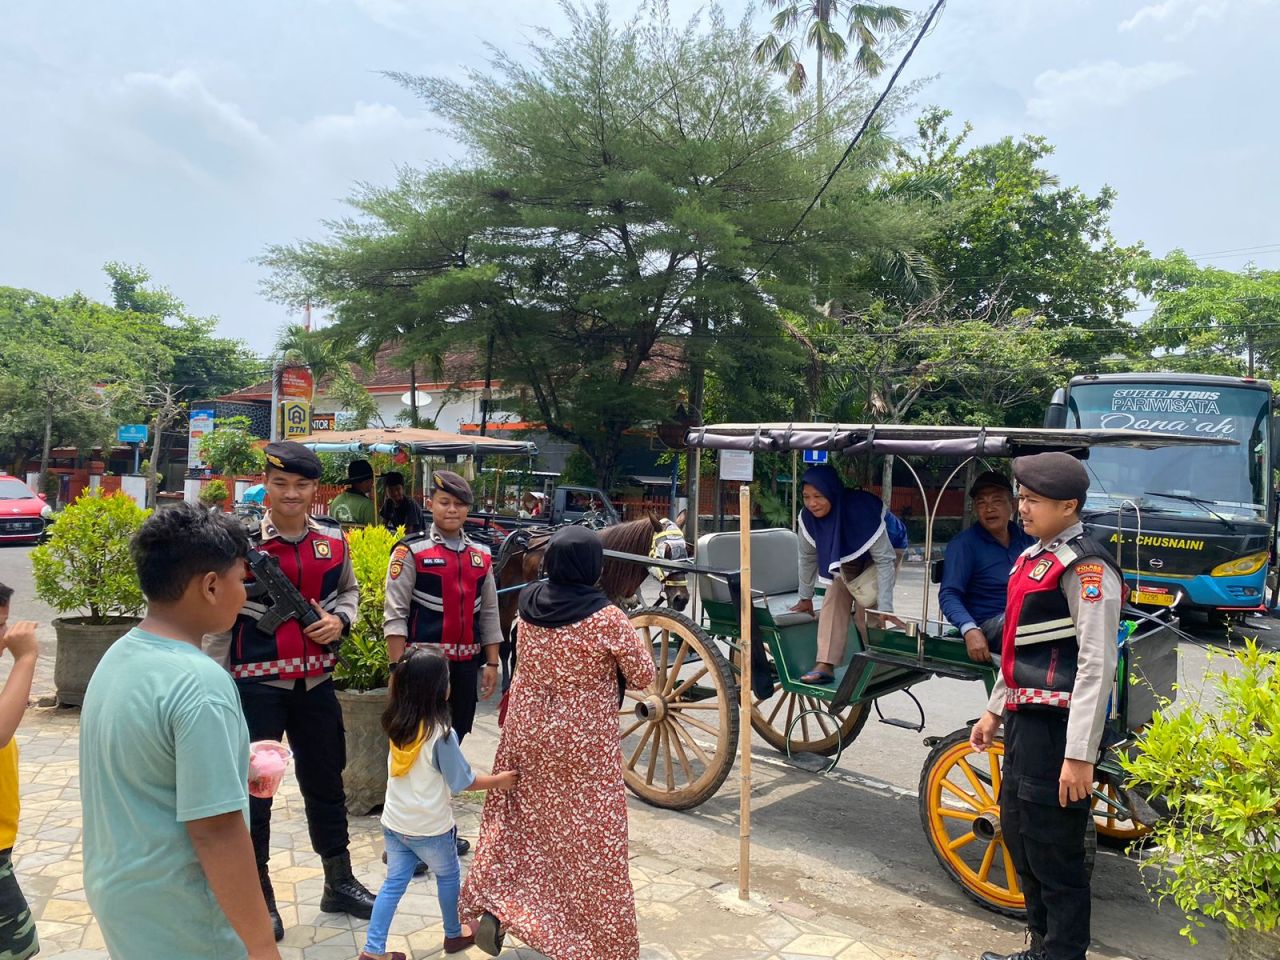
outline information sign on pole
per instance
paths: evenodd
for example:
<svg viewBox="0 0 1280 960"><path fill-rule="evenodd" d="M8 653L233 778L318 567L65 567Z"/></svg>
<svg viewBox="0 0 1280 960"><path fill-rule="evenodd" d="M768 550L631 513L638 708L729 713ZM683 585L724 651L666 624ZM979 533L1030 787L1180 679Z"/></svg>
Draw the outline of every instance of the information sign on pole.
<svg viewBox="0 0 1280 960"><path fill-rule="evenodd" d="M189 440L188 461L190 469L198 469L205 465L200 455L200 441L207 434L213 431L215 424L215 411L213 407L192 408L189 417Z"/></svg>
<svg viewBox="0 0 1280 960"><path fill-rule="evenodd" d="M813 450L807 449L803 451L803 462L807 464L824 464L828 462L829 455L827 450Z"/></svg>
<svg viewBox="0 0 1280 960"><path fill-rule="evenodd" d="M142 443L147 441L149 434L147 424L127 424L125 425L119 425L117 431L117 440L121 443Z"/></svg>
<svg viewBox="0 0 1280 960"><path fill-rule="evenodd" d="M751 482L753 478L754 462L754 453L750 451L720 450L719 478L723 480Z"/></svg>

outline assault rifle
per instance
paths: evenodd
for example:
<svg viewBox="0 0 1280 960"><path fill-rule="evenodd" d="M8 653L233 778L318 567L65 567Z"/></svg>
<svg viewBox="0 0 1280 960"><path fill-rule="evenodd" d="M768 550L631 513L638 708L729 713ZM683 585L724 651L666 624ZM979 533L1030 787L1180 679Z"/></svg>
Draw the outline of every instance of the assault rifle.
<svg viewBox="0 0 1280 960"><path fill-rule="evenodd" d="M304 630L321 619L321 615L302 595L298 589L280 568L278 559L258 549L250 548L246 559L254 577L253 583L247 585L247 594L250 599L269 598L272 604L258 621L258 630L272 635L287 621L296 619ZM328 647L343 664L348 664L339 649L342 642L340 638Z"/></svg>

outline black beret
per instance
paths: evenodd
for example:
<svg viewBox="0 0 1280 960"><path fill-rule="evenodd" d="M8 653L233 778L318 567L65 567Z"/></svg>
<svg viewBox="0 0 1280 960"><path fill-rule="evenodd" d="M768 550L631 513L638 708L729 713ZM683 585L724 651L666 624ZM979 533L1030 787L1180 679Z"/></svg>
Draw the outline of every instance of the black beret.
<svg viewBox="0 0 1280 960"><path fill-rule="evenodd" d="M352 483L359 482L373 478L374 474L372 466L367 460L359 459L349 463L347 467L347 482Z"/></svg>
<svg viewBox="0 0 1280 960"><path fill-rule="evenodd" d="M969 497L976 497L980 490L988 488L997 488L1007 491L1012 495L1012 483L1004 474L994 470L988 470L979 475L970 488Z"/></svg>
<svg viewBox="0 0 1280 960"><path fill-rule="evenodd" d="M382 479L385 486L403 486L405 481L403 474L397 471L391 471L383 474Z"/></svg>
<svg viewBox="0 0 1280 960"><path fill-rule="evenodd" d="M307 447L295 441L282 441L268 444L264 452L269 467L301 476L308 479L319 479L323 471L322 463L316 453Z"/></svg>
<svg viewBox="0 0 1280 960"><path fill-rule="evenodd" d="M1076 500L1083 505L1089 485L1089 477L1082 463L1071 455L1061 452L1049 452L1016 458L1013 463L1014 476L1021 485L1036 493L1054 500Z"/></svg>
<svg viewBox="0 0 1280 960"><path fill-rule="evenodd" d="M446 470L438 470L432 473L432 484L433 490L439 490L449 494L469 505L473 502L473 492L468 482L461 476L454 472Z"/></svg>

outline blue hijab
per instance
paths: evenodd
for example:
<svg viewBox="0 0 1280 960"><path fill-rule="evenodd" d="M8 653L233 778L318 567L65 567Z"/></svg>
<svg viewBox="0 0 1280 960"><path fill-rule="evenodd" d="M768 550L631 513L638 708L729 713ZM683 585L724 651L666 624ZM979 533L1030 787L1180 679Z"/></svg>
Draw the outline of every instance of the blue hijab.
<svg viewBox="0 0 1280 960"><path fill-rule="evenodd" d="M818 578L827 583L843 563L855 559L866 552L884 529L883 506L878 497L864 491L846 489L834 468L826 465L808 467L802 478L802 484L811 485L832 503L832 510L820 520L807 510L801 512L802 534L816 547L818 558Z"/></svg>

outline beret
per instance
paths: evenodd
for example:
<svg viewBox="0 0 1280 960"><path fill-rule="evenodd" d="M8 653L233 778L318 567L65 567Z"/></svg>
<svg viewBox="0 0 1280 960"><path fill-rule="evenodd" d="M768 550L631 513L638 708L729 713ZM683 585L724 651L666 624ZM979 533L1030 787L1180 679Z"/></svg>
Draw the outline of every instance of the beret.
<svg viewBox="0 0 1280 960"><path fill-rule="evenodd" d="M268 444L265 448L264 453L269 467L301 476L308 479L319 479L323 470L322 463L314 451L295 441L281 441Z"/></svg>
<svg viewBox="0 0 1280 960"><path fill-rule="evenodd" d="M981 489L995 487L1012 493L1012 484L1008 477L1002 473L994 470L988 470L979 475L969 489L969 497L975 497Z"/></svg>
<svg viewBox="0 0 1280 960"><path fill-rule="evenodd" d="M473 492L468 482L461 476L454 472L446 470L438 470L432 473L432 484L433 490L439 490L449 494L469 505L473 502Z"/></svg>
<svg viewBox="0 0 1280 960"><path fill-rule="evenodd" d="M1089 487L1089 477L1083 464L1073 456L1062 452L1049 452L1017 458L1013 463L1014 476L1021 485L1043 496L1057 500L1076 500L1083 504Z"/></svg>

